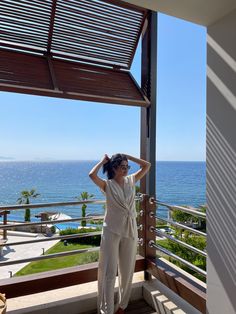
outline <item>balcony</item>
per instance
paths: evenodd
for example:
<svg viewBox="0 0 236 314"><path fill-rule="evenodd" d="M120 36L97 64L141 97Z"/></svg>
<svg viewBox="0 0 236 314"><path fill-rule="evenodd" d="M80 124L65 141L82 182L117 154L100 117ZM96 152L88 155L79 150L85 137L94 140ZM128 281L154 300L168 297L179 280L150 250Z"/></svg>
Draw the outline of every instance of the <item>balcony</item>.
<svg viewBox="0 0 236 314"><path fill-rule="evenodd" d="M235 194L236 144L235 137L235 71L236 49L235 45L236 9L235 1L229 0L201 1L190 0L187 4L183 1L96 0L97 7L92 6L90 1L69 1L57 1L53 0L44 2L37 0L25 1L3 0L0 6L1 14L0 53L0 90L20 93L136 106L140 106L141 114L141 157L148 160L154 165L156 158L156 109L157 29L157 11L207 27L207 61L208 65L207 82L207 154L208 258L207 312L211 314L236 313L235 292L236 265L235 250ZM134 282L133 299L143 298L159 313L180 313L182 307L187 314L195 311L206 312L206 286L161 257L156 258L156 250L180 262L185 263L171 252L163 249L155 242L157 234L169 237L156 228L156 205L161 206L155 198L156 188L155 165L149 176L141 182L141 192L144 196L142 203L143 215L139 217L139 238L139 255L136 262L136 272L143 275L138 283ZM19 278L12 278L1 280L1 292L6 292L9 308L13 311L20 313L20 308L29 307L25 312L30 313L34 308L35 303L28 304L31 294L33 301L39 300L36 310L49 314L53 291L68 289L70 295L79 284L78 289L93 282L96 287L97 264L91 264L86 266ZM137 46L140 37L142 42L142 74L140 87L129 72ZM2 225L3 237L0 246L5 254L6 231L14 227L6 224L7 212L17 208L4 206L0 213L6 218ZM69 310L70 298L63 298L65 307L72 313L78 313L78 305L75 311ZM61 305L56 299L54 310L59 314L56 304ZM1 267L8 267L7 262L2 260ZM90 304L89 294L85 292L86 300ZM135 287L140 287L139 294L135 294ZM96 12L96 19L90 15ZM74 25L68 27L68 20ZM86 17L81 12L87 11ZM80 22L84 27L77 27ZM89 79L92 85L86 84ZM193 267L197 271L204 272Z"/></svg>
<svg viewBox="0 0 236 314"><path fill-rule="evenodd" d="M205 214L196 210L164 204L147 195L139 194L136 199L139 235L135 272L132 288L131 302L127 311L131 313L162 313L161 309L167 313L174 313L177 309L187 313L205 313L206 285L202 282L161 256L161 253L178 261L206 277L206 272L161 246L156 244L156 235L160 236L175 242L198 254L206 255L206 253L156 228L156 222L158 218L155 213L158 206L167 206L171 212L177 209L198 217L205 218ZM88 264L23 276L0 280L1 292L6 293L9 313L96 313L97 271L98 263ZM99 248L76 250L46 255L39 249L49 242L53 243L78 238L94 236L102 233L94 232L61 236L57 235L38 238L31 238L15 241L11 241L12 230L29 227L36 227L86 220L100 220L103 216L92 216L69 219L22 223L7 223L7 215L10 211L28 208L33 209L65 206L67 207L86 203L90 205L104 203L104 201L83 201L81 202L34 204L26 205L17 205L1 207L3 217L3 223L0 227L3 237L1 245L2 251L0 266L3 270L7 268L11 276L10 269L19 264L21 269L24 263L84 253L98 250ZM164 222L177 228L186 229L193 233L203 233L193 228L180 224L169 219ZM8 252L21 246L23 249L17 258L8 258ZM27 257L29 244L35 249L30 251L38 256Z"/></svg>

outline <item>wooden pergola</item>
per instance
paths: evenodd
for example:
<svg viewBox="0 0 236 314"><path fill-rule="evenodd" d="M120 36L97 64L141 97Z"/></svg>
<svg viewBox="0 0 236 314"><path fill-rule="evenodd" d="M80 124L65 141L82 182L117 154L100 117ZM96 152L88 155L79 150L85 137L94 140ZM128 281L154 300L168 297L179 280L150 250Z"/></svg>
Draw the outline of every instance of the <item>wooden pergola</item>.
<svg viewBox="0 0 236 314"><path fill-rule="evenodd" d="M150 103L149 99L138 85L129 71L133 60L140 36L146 25L148 10L116 0L109 1L103 0L29 0L1 0L0 5L0 90L5 91L92 101L141 106L147 107Z"/></svg>

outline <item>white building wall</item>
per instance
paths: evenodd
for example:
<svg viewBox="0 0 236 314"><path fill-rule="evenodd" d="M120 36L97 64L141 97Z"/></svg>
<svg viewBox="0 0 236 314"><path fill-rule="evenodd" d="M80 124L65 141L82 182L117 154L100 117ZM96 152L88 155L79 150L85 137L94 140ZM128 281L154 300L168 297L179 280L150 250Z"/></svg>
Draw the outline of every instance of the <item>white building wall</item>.
<svg viewBox="0 0 236 314"><path fill-rule="evenodd" d="M207 215L208 249L207 308L208 313L213 314L236 314L236 10L215 23L208 27L208 51L207 56L208 60L207 101L207 200L208 208Z"/></svg>

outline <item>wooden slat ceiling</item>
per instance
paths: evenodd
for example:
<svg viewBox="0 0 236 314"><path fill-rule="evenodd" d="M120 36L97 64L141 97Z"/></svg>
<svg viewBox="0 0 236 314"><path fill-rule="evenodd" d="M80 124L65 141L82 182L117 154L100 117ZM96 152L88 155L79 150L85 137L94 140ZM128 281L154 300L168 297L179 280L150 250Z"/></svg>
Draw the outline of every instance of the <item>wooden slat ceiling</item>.
<svg viewBox="0 0 236 314"><path fill-rule="evenodd" d="M147 106L149 102L144 96L129 72L147 13L146 9L141 8L115 0L108 1L103 0L0 0L0 90L4 90L42 95L91 100L142 106ZM96 68L92 71L91 66Z"/></svg>

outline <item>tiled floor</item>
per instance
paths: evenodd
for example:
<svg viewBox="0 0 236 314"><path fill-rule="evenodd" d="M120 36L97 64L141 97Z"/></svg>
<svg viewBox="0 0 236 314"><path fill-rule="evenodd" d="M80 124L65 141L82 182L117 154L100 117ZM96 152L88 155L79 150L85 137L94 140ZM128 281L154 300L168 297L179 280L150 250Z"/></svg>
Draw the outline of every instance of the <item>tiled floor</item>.
<svg viewBox="0 0 236 314"><path fill-rule="evenodd" d="M125 311L125 313L130 314L157 314L157 312L153 309L143 300L137 300L139 301L131 302L128 307ZM93 312L85 313L83 314L97 314L97 311L91 311Z"/></svg>
<svg viewBox="0 0 236 314"><path fill-rule="evenodd" d="M141 300L134 302L129 305L126 311L126 313L133 314L137 313L138 314L157 314L157 312L150 307L144 300Z"/></svg>

